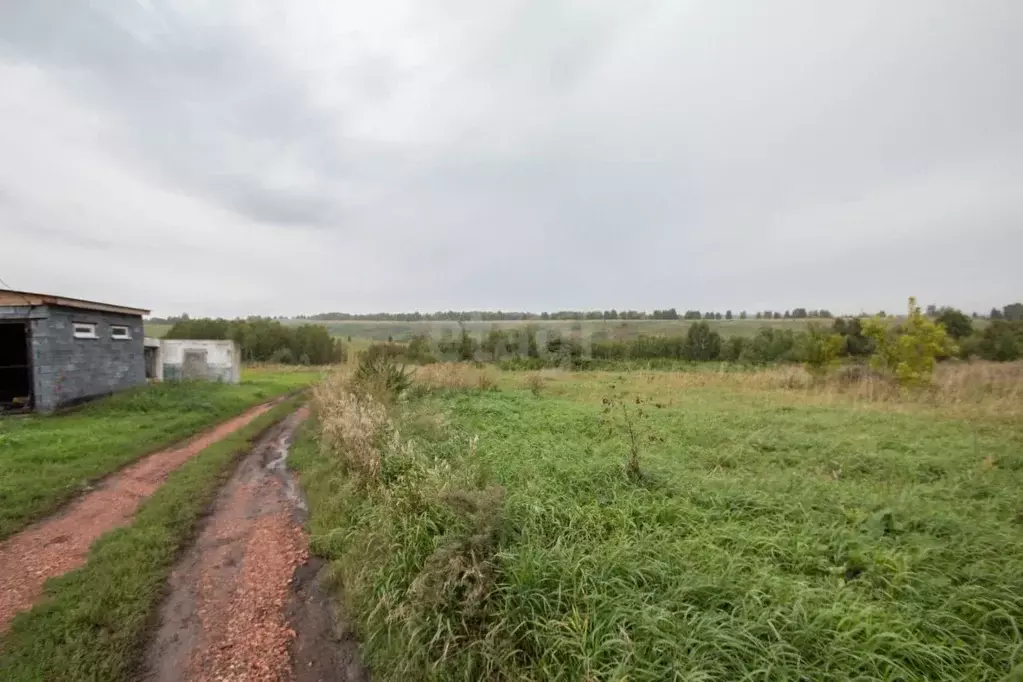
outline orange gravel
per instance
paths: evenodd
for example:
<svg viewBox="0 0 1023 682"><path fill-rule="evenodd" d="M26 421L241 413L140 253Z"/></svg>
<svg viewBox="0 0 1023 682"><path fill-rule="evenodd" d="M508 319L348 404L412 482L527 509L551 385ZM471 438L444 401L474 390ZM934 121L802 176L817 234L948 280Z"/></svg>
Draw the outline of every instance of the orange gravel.
<svg viewBox="0 0 1023 682"><path fill-rule="evenodd" d="M29 608L42 596L44 581L85 565L90 544L109 531L127 524L133 517L139 505L165 482L169 474L210 445L224 439L270 409L272 403L253 408L178 447L154 453L104 480L97 488L77 500L55 516L32 525L0 544L0 633L6 631L15 615Z"/></svg>
<svg viewBox="0 0 1023 682"><path fill-rule="evenodd" d="M294 679L291 649L296 637L295 625L289 622L288 607L293 598L295 570L308 560L308 541L300 521L301 502L288 490L288 473L282 465L296 428L309 414L303 407L267 435L242 462L223 489L196 542L171 574L169 595L161 610L160 624L149 650L146 681L169 682L185 679L194 682L289 682Z"/></svg>
<svg viewBox="0 0 1023 682"><path fill-rule="evenodd" d="M282 682L291 679L290 646L296 634L286 619L285 608L291 593L290 584L293 573L307 559L307 547L304 535L285 511L239 523L226 522L217 534L235 535L246 524L245 558L234 590L225 601L216 600L217 587L210 583L219 579L215 568L205 566L199 594L202 629L208 638L206 647L193 653L190 681L221 681Z"/></svg>

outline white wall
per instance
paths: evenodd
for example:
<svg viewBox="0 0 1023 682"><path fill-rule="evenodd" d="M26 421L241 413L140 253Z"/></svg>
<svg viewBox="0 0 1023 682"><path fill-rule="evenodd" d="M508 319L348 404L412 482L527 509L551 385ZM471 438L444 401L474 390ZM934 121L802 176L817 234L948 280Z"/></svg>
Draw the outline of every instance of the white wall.
<svg viewBox="0 0 1023 682"><path fill-rule="evenodd" d="M240 382L240 353L236 343L230 340L196 340L160 339L160 356L157 363L162 367L171 366L179 366L183 364L185 351L197 350L206 352L208 366L211 370L211 378L219 378L235 383Z"/></svg>

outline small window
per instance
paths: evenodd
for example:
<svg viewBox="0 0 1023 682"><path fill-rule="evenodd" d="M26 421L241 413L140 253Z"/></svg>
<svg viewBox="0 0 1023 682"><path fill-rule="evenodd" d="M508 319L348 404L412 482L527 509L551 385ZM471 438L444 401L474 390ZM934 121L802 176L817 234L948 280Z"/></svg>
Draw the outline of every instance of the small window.
<svg viewBox="0 0 1023 682"><path fill-rule="evenodd" d="M73 325L73 334L75 338L86 339L93 339L98 338L96 331L96 323L85 323L75 322Z"/></svg>
<svg viewBox="0 0 1023 682"><path fill-rule="evenodd" d="M113 325L111 328L111 338L114 339L129 340L132 338L130 327Z"/></svg>

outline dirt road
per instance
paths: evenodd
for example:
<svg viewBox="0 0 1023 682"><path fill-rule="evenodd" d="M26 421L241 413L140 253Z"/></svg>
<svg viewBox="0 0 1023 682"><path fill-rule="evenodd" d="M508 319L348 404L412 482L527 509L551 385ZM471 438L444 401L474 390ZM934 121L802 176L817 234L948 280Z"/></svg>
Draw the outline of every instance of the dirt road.
<svg viewBox="0 0 1023 682"><path fill-rule="evenodd" d="M154 453L101 481L95 489L76 500L56 515L34 524L0 544L0 633L6 631L15 614L30 608L42 595L45 581L84 565L91 544L102 535L131 521L140 504L160 487L171 473L208 446L227 437L270 409L275 401L251 409L190 440L183 445Z"/></svg>
<svg viewBox="0 0 1023 682"><path fill-rule="evenodd" d="M319 564L307 556L308 539L302 527L306 507L284 464L295 428L308 416L304 408L277 426L244 459L220 495L197 540L177 566L170 580L170 595L161 608L159 626L147 656L146 680L157 682L243 680L247 681L358 682L368 679L359 662L357 645L351 633L334 628L338 619L316 580Z"/></svg>

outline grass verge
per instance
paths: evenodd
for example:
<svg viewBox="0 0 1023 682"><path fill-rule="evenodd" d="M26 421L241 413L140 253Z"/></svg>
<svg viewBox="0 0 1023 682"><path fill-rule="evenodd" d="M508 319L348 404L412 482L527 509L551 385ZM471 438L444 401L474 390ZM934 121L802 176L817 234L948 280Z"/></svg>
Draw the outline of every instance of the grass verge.
<svg viewBox="0 0 1023 682"><path fill-rule="evenodd" d="M305 396L292 396L224 440L212 445L172 474L164 486L142 504L132 525L107 533L92 546L86 566L46 583L46 598L29 611L16 617L10 630L0 643L0 679L13 681L46 680L137 680L148 630L175 560L194 534L197 524L238 461L261 432L298 408Z"/></svg>
<svg viewBox="0 0 1023 682"><path fill-rule="evenodd" d="M847 404L793 404L774 392L695 386L673 391L642 376L624 378L647 415L638 421L641 476L626 475L627 435L601 421L601 399L609 388L594 381L528 390L441 389L393 408L375 443L374 482L359 476L345 443L366 447L350 433L363 427L320 406L320 444L308 428L291 458L308 493L313 550L330 559L376 680L852 680L1003 680L1023 661L1023 433L1018 424L966 421L932 410L858 410Z"/></svg>
<svg viewBox="0 0 1023 682"><path fill-rule="evenodd" d="M117 394L65 414L0 418L0 540L53 511L88 488L93 482L149 453L160 449L240 413L252 406L316 381L320 374L310 372L262 370L254 373L247 371L243 383L233 385L198 382L155 384Z"/></svg>

